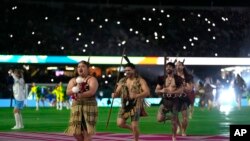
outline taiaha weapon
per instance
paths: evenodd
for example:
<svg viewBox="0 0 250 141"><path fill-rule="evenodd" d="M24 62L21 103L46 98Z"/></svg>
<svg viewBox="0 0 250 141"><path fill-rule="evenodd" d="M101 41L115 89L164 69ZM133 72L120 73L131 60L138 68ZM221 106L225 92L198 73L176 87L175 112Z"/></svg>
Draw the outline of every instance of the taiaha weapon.
<svg viewBox="0 0 250 141"><path fill-rule="evenodd" d="M167 62L169 59L165 54L164 59L164 77L163 75L164 79L164 84L165 86L166 73L166 68Z"/></svg>
<svg viewBox="0 0 250 141"><path fill-rule="evenodd" d="M176 58L173 63L175 64L177 62L177 58Z"/></svg>
<svg viewBox="0 0 250 141"><path fill-rule="evenodd" d="M182 63L184 66L185 59L183 59Z"/></svg>
<svg viewBox="0 0 250 141"><path fill-rule="evenodd" d="M163 90L166 86L166 79L167 78L166 74L167 76L166 72L167 60L170 59L166 57L166 54L164 57L164 73L163 80L164 84L163 85ZM162 96L162 99L165 95L165 92ZM164 119L164 123L165 125L165 121Z"/></svg>
<svg viewBox="0 0 250 141"><path fill-rule="evenodd" d="M129 59L125 53L123 56L127 63L131 63Z"/></svg>
<svg viewBox="0 0 250 141"><path fill-rule="evenodd" d="M167 73L166 75L166 67L168 58L167 58L165 54L164 59L164 72L163 81L164 79L163 83L164 81L163 88L165 88L166 82L167 75L166 77Z"/></svg>
<svg viewBox="0 0 250 141"><path fill-rule="evenodd" d="M168 57L164 56L164 77L163 75L164 79L164 83L165 82L166 76L166 64L167 58ZM164 84L165 86L165 83Z"/></svg>
<svg viewBox="0 0 250 141"><path fill-rule="evenodd" d="M167 74L166 70L167 72L166 68L167 66L167 62L169 59L165 54L164 57L164 69L163 74L164 72L163 76L163 80L164 84L163 85L163 89L166 88L166 84ZM164 96L164 95L163 94L163 96Z"/></svg>
<svg viewBox="0 0 250 141"><path fill-rule="evenodd" d="M121 60L120 65L117 72L117 78L115 84L116 85L113 92L115 92L116 88L117 88L117 84L119 80L120 73L123 62L123 57L125 59L129 59L124 56L126 56L125 53L126 47L123 48L122 56ZM114 97L113 97L111 102L111 106L109 112L107 121L106 125L106 129L108 127L110 118L113 105L114 99Z"/></svg>
<svg viewBox="0 0 250 141"><path fill-rule="evenodd" d="M90 63L90 57L89 55L87 62Z"/></svg>

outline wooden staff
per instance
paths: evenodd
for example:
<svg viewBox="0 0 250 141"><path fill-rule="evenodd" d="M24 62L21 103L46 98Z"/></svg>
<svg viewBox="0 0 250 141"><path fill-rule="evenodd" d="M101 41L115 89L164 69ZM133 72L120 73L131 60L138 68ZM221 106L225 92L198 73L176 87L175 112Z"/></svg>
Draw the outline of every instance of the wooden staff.
<svg viewBox="0 0 250 141"><path fill-rule="evenodd" d="M131 63L129 59L125 53L123 56L127 63Z"/></svg>
<svg viewBox="0 0 250 141"><path fill-rule="evenodd" d="M182 63L184 66L185 60L185 59L183 59Z"/></svg>
<svg viewBox="0 0 250 141"><path fill-rule="evenodd" d="M87 62L90 63L90 57L89 55Z"/></svg>
<svg viewBox="0 0 250 141"><path fill-rule="evenodd" d="M123 60L123 58L127 55L124 55L125 53L126 46L125 48L124 46L122 56L119 69L118 68L117 74L117 78L115 84L114 91L113 91L114 93L117 87L117 84L119 80L120 72L122 66ZM114 97L113 97L111 102L111 106L109 112L107 121L106 125L106 129L108 127L110 119L112 109L114 100Z"/></svg>
<svg viewBox="0 0 250 141"><path fill-rule="evenodd" d="M163 75L164 79L164 86L165 88L165 83L167 75L166 72L166 68L167 62L169 59L165 54L164 59L164 77Z"/></svg>
<svg viewBox="0 0 250 141"><path fill-rule="evenodd" d="M165 85L166 73L166 64L167 58L168 57L164 56L164 77L163 75L164 79L164 87Z"/></svg>

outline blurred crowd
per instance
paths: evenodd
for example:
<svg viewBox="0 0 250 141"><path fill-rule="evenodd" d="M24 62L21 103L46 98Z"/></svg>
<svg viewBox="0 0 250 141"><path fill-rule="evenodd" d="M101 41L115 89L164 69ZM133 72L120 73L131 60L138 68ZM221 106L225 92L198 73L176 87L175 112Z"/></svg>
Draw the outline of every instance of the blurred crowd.
<svg viewBox="0 0 250 141"><path fill-rule="evenodd" d="M122 51L121 47L126 46L128 55L137 56L161 56L166 54L171 56L216 57L245 57L250 55L248 49L250 25L250 8L230 7L165 7L122 5L105 5L77 3L50 2L36 1L31 2L13 1L4 1L0 6L2 19L0 22L0 46L2 54L21 54L44 55L99 55L103 56L110 55L120 55Z"/></svg>

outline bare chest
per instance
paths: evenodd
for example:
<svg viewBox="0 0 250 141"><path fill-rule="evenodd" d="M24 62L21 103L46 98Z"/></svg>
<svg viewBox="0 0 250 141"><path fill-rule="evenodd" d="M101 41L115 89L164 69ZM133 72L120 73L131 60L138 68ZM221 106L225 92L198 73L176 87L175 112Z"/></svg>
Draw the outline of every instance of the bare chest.
<svg viewBox="0 0 250 141"><path fill-rule="evenodd" d="M128 80L126 80L126 85L129 91L131 91L133 88L133 86L135 82L135 80L126 79Z"/></svg>
<svg viewBox="0 0 250 141"><path fill-rule="evenodd" d="M172 77L167 77L165 81L165 87L168 88L176 88L175 79Z"/></svg>

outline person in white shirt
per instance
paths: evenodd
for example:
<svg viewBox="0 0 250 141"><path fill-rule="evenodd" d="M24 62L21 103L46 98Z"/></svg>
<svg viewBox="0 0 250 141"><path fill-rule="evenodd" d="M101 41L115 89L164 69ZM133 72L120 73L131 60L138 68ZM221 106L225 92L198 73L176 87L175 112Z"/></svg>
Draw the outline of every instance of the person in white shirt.
<svg viewBox="0 0 250 141"><path fill-rule="evenodd" d="M15 121L16 125L11 129L19 129L24 128L22 117L21 110L22 110L24 106L24 102L26 98L25 89L25 82L23 76L22 70L17 69L13 70L15 71L11 70L10 69L8 73L12 76L14 80L13 89L13 93L15 100L14 113Z"/></svg>

